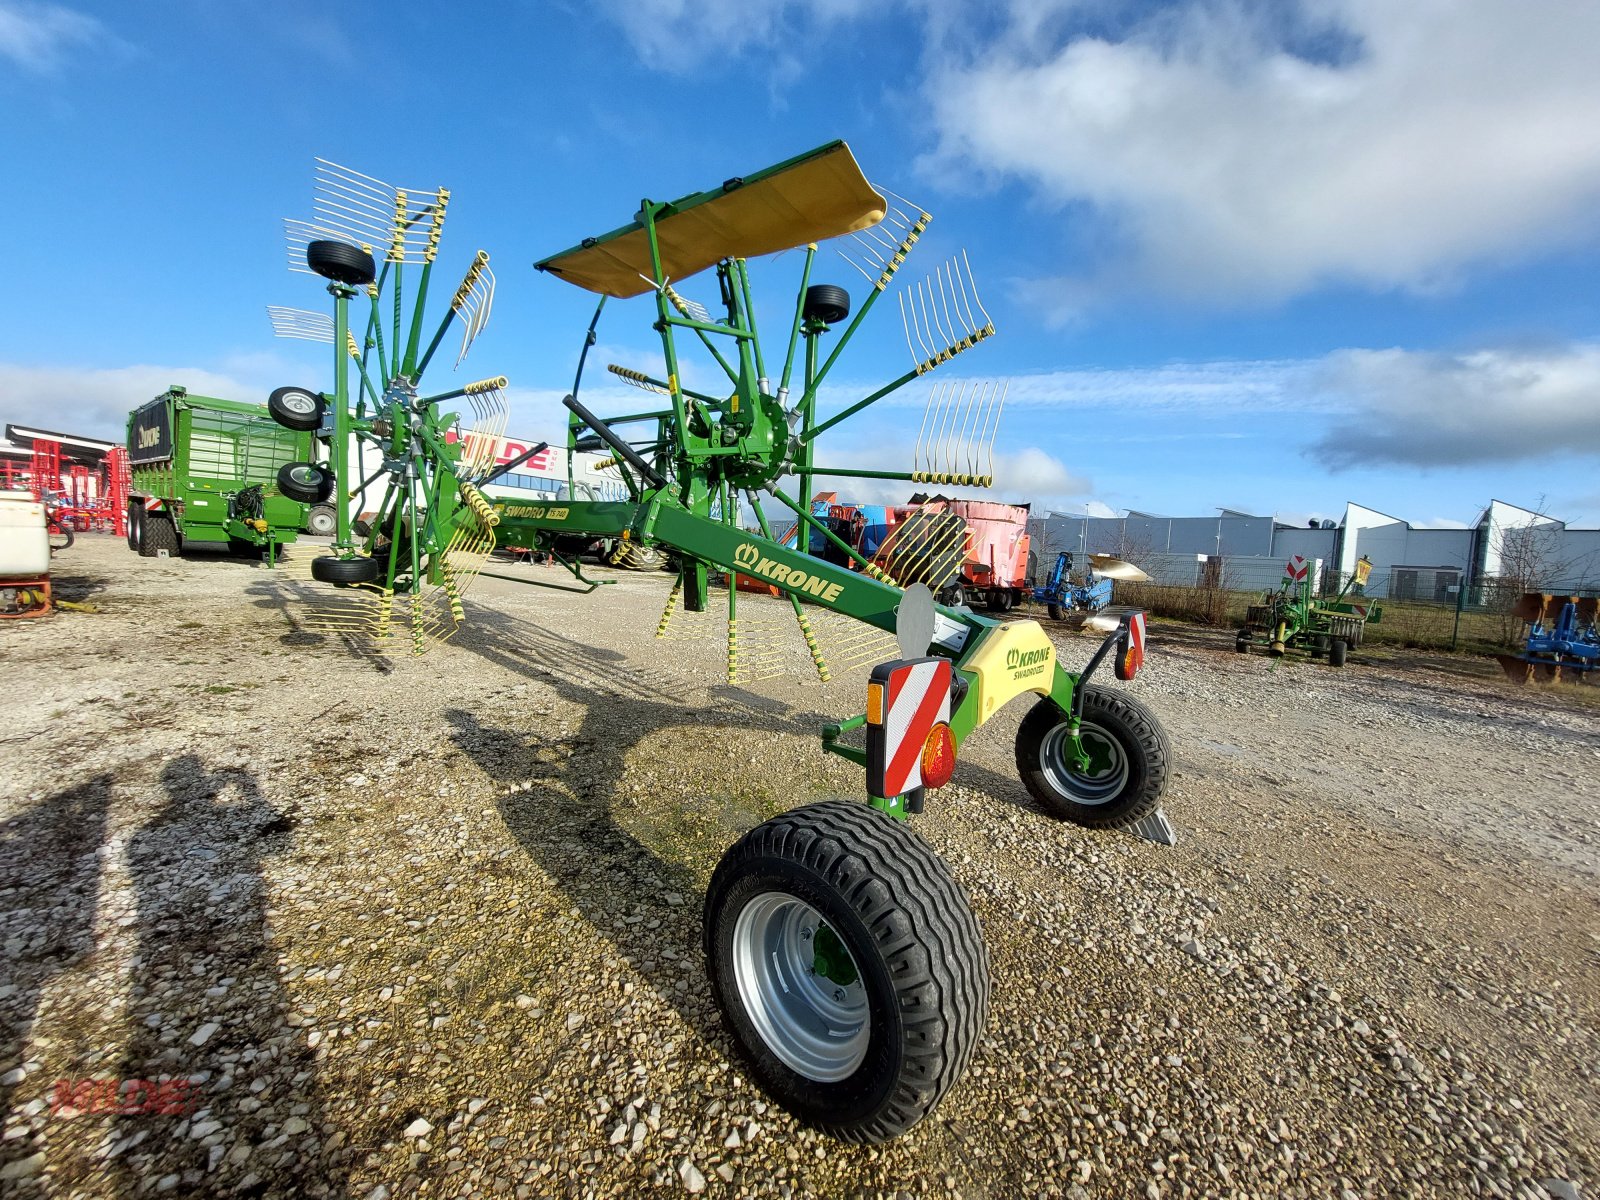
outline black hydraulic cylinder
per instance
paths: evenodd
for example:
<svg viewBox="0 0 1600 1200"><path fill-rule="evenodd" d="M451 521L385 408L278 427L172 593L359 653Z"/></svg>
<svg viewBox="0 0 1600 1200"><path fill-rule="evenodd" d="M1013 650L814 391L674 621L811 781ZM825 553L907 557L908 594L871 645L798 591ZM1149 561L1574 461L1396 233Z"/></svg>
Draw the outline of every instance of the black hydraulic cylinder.
<svg viewBox="0 0 1600 1200"><path fill-rule="evenodd" d="M569 395L562 400L564 405L584 422L622 460L626 462L644 479L659 488L667 487L667 480L605 423L593 414L573 396Z"/></svg>
<svg viewBox="0 0 1600 1200"><path fill-rule="evenodd" d="M476 485L480 487L491 483L548 449L548 442L541 442L515 458L497 468Z"/></svg>

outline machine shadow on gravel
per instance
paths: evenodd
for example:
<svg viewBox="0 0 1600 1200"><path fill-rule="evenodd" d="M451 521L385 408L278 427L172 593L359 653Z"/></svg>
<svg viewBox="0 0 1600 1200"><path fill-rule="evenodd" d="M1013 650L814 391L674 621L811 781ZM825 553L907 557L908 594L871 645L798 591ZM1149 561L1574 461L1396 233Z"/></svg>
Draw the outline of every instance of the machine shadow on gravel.
<svg viewBox="0 0 1600 1200"><path fill-rule="evenodd" d="M147 1131L147 1140L117 1159L122 1195L138 1191L150 1172L182 1174L179 1195L231 1194L249 1174L268 1181L274 1191L321 1198L344 1195L344 1168L319 1154L324 1122L315 1059L299 1032L285 1023L292 1004L279 974L276 949L270 944L263 861L289 849L292 822L266 799L254 775L244 769L209 770L198 756L187 754L168 760L161 772L165 803L129 839L126 864L137 894L137 937L128 1006L130 1036L119 1073L124 1080L198 1079L161 1112L117 1117L120 1137ZM184 1108L206 1110L225 1132L225 1155L215 1164L200 1140L170 1141ZM292 1115L305 1122L305 1131L270 1149L263 1146L270 1125L280 1134ZM156 1165L140 1163L153 1150Z"/></svg>
<svg viewBox="0 0 1600 1200"><path fill-rule="evenodd" d="M501 793L498 804L502 819L521 847L575 905L593 928L633 961L660 997L673 1005L688 1024L726 1055L734 1055L707 990L687 981L678 959L701 963L702 883L718 856L759 819L747 812L684 810L698 837L718 839L699 871L666 858L621 824L617 815L632 803L619 789L632 754L664 731L675 729L771 730L815 738L826 718L813 712L797 713L779 701L723 684L710 689L720 706L700 709L684 704L685 680L632 666L618 651L578 644L533 623L502 614L481 613L451 643L512 672L550 686L562 700L582 708L579 727L557 736L492 724L462 709L446 710L454 744L494 780L516 789ZM1023 808L1030 804L1015 782L969 763L962 781ZM625 922L629 904L641 905L662 923L656 930ZM663 892L681 896L681 906L660 903ZM678 958L664 960L663 946Z"/></svg>
<svg viewBox="0 0 1600 1200"><path fill-rule="evenodd" d="M578 728L558 737L495 726L460 708L446 711L454 744L494 780L521 789L500 795L500 815L520 846L578 908L587 922L633 962L663 1001L672 1004L690 1027L731 1057L734 1045L721 1031L715 1007L706 989L676 964L685 958L698 965L701 955L700 911L704 890L695 871L658 853L618 821L619 785L634 750L665 729L778 727L790 732L815 733L822 717L779 713L772 702L734 688L718 689L726 708L698 709L683 704L684 680L635 668L617 651L575 643L537 625L500 614L481 613L451 643L512 672L547 685L584 712ZM718 853L758 820L744 811L691 813L702 831L707 820L726 834ZM662 923L655 929L625 921L629 905L641 905ZM664 893L681 898L680 905L662 903Z"/></svg>
<svg viewBox="0 0 1600 1200"><path fill-rule="evenodd" d="M25 1060L26 1041L37 1015L42 992L51 979L92 952L101 873L99 856L112 797L112 780L104 774L47 797L0 825L0 875L9 890L0 913L0 942L7 946L0 968L0 1061L8 1071ZM0 1084L0 1118L15 1106L37 1099L50 1100L52 1081L34 1077L20 1084ZM38 1148L31 1137L9 1140L0 1145L0 1164L31 1156Z"/></svg>
<svg viewBox="0 0 1600 1200"><path fill-rule="evenodd" d="M337 644L351 657L365 662L380 674L391 674L394 668L392 661L362 633L341 634L310 628L296 615L296 611L313 612L330 602L328 588L284 579L269 579L252 582L245 590L255 607L278 612L289 630L278 638L280 643L289 648L320 647Z"/></svg>
<svg viewBox="0 0 1600 1200"><path fill-rule="evenodd" d="M684 704L685 679L669 672L637 667L618 651L578 643L531 622L492 611L477 610L451 643L525 676L551 685L568 702L587 706L597 696L606 696L621 705L618 726L634 739L629 747L665 727L701 725L745 729L767 729L814 738L839 716L795 709L782 700L722 682L708 687L708 694L725 705L725 709L695 709ZM1049 816L1015 776L959 758L953 782L982 791L991 798L1030 813ZM1014 701L1019 706L1033 704L1034 696ZM865 704L865 675L859 702Z"/></svg>

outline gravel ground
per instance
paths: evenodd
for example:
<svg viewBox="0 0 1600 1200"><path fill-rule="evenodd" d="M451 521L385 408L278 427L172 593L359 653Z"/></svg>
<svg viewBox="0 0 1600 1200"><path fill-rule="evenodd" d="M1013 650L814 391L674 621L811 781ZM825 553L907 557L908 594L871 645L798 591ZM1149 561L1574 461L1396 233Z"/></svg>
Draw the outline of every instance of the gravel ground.
<svg viewBox="0 0 1600 1200"><path fill-rule="evenodd" d="M860 791L859 771L819 751L816 726L860 707L860 670L822 686L794 675L730 688L718 638L652 640L667 580L632 574L588 597L480 580L467 629L420 660L313 632L306 613L328 593L238 561L138 559L115 540L85 536L59 560L58 584L100 611L0 626L8 688L0 702L0 1193L19 1196L885 1196L1592 1197L1600 1195L1600 858L1600 709L1585 696L1514 689L1457 660L1357 653L1347 670L1234 655L1230 635L1155 625L1150 665L1132 687L1165 721L1177 758L1167 811L1185 835L1175 849L1055 823L1032 807L1010 761L1020 701L968 742L956 779L915 823L970 891L994 958L991 1021L968 1075L929 1122L884 1148L842 1147L799 1126L745 1080L704 983L697 913L716 856L744 829L791 805ZM178 1111L108 1114L82 1080L152 1080ZM1064 659L1086 661L1089 638L1059 633Z"/></svg>

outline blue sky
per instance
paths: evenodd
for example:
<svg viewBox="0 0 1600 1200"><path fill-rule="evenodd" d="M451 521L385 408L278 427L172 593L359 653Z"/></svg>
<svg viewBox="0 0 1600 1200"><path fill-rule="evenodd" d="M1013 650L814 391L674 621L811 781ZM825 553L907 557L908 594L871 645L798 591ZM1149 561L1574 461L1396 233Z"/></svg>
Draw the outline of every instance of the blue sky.
<svg viewBox="0 0 1600 1200"><path fill-rule="evenodd" d="M286 272L281 218L310 216L314 155L404 186L452 188L441 269L458 274L481 245L499 278L493 319L462 375L508 374L517 390L513 432L546 435L571 377L591 297L531 270L532 261L627 221L641 197L674 198L843 137L870 178L935 214L900 279L914 279L964 248L999 335L943 369L953 378L1008 380L995 495L1054 508L1197 514L1222 506L1289 517L1338 516L1348 498L1422 524L1467 522L1493 497L1600 526L1600 7L1589 0L1531 0L1516 6L1435 0L1182 0L1163 4L1102 0L808 0L613 0L413 6L207 0L106 4L0 0L0 148L10 217L0 298L0 418L113 437L127 410L169 383L244 399L286 382L328 386L324 349L271 338L265 305L323 306L314 279ZM825 455L836 465L909 466L924 389L859 421ZM839 366L835 403L899 375L910 363L896 310L884 303ZM608 309L597 357L648 369L656 355L642 301ZM756 265L764 309L776 319L796 285L798 256ZM861 290L861 279L835 256L817 277ZM590 375L591 401L631 403ZM704 277L683 290L710 302Z"/></svg>

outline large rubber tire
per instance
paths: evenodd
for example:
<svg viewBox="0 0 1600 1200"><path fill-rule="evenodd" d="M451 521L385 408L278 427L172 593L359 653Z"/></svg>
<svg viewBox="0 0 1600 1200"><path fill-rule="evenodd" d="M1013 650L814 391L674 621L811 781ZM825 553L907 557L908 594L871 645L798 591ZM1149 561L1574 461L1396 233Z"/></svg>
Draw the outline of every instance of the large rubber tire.
<svg viewBox="0 0 1600 1200"><path fill-rule="evenodd" d="M1051 620L1058 621L1063 620L1063 609L1057 604L1051 603L1046 605L1048 615Z"/></svg>
<svg viewBox="0 0 1600 1200"><path fill-rule="evenodd" d="M375 279L375 265L371 255L358 247L331 240L316 240L308 243L306 250L307 265L317 275L350 286L364 286Z"/></svg>
<svg viewBox="0 0 1600 1200"><path fill-rule="evenodd" d="M332 474L321 467L308 462L289 462L280 467L277 476L277 483L280 493L290 499L301 503L316 504L326 501L334 490L335 482Z"/></svg>
<svg viewBox="0 0 1600 1200"><path fill-rule="evenodd" d="M379 576L379 563L368 557L341 558L330 554L312 559L311 574L313 579L319 582L339 584L360 584L374 581Z"/></svg>
<svg viewBox="0 0 1600 1200"><path fill-rule="evenodd" d="M1237 632L1235 642L1235 649L1237 653L1245 654L1249 652L1250 647L1252 643L1252 638L1248 630L1241 629Z"/></svg>
<svg viewBox="0 0 1600 1200"><path fill-rule="evenodd" d="M846 289L835 285L821 284L807 287L803 309L804 318L817 320L827 325L837 324L848 317L850 309L850 298Z"/></svg>
<svg viewBox="0 0 1600 1200"><path fill-rule="evenodd" d="M337 512L331 505L314 505L307 513L305 527L307 532L315 536L333 536L337 529Z"/></svg>
<svg viewBox="0 0 1600 1200"><path fill-rule="evenodd" d="M139 554L146 557L157 557L161 551L166 551L170 557L177 557L180 552L180 540L175 526L170 516L164 513L146 513L141 517Z"/></svg>
<svg viewBox="0 0 1600 1200"><path fill-rule="evenodd" d="M326 403L320 395L303 388L286 386L274 390L269 396L267 403L269 413L276 423L291 430L303 432L316 430L321 426L326 409Z"/></svg>
<svg viewBox="0 0 1600 1200"><path fill-rule="evenodd" d="M989 591L986 598L988 611L1002 613L1009 611L1013 605L1012 594L1009 589L995 589Z"/></svg>
<svg viewBox="0 0 1600 1200"><path fill-rule="evenodd" d="M142 521L144 512L142 503L130 502L128 506L127 519L127 531L126 540L129 549L136 552L140 550L140 525Z"/></svg>
<svg viewBox="0 0 1600 1200"><path fill-rule="evenodd" d="M1342 667L1346 665L1348 649L1348 644L1343 638L1334 638L1329 641L1328 654L1328 664L1333 667Z"/></svg>
<svg viewBox="0 0 1600 1200"><path fill-rule="evenodd" d="M725 854L712 877L704 909L705 949L711 985L730 1029L760 1086L794 1115L842 1141L877 1143L900 1136L928 1115L962 1075L984 1028L989 994L988 952L966 897L938 856L905 825L863 804L832 801L792 810L751 830ZM823 961L819 950L831 956L822 973L807 968Z"/></svg>
<svg viewBox="0 0 1600 1200"><path fill-rule="evenodd" d="M1080 774L1068 765L1064 749L1068 727L1066 718L1048 697L1041 698L1020 723L1015 746L1018 771L1029 792L1050 814L1089 828L1122 827L1154 812L1160 805L1170 770L1171 750L1165 734L1153 712L1125 693L1089 685L1083 689L1081 737L1091 758L1090 774Z"/></svg>

